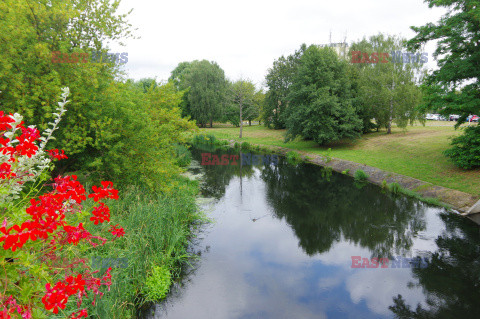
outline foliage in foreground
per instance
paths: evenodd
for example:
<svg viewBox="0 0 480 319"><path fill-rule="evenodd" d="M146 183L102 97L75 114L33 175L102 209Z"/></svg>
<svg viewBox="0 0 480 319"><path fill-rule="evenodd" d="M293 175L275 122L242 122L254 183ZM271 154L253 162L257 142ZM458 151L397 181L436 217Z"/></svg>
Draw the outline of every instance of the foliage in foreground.
<svg viewBox="0 0 480 319"><path fill-rule="evenodd" d="M153 287L151 283L156 282L165 284L165 281L160 281L154 270L157 267L164 267L170 270L172 282L180 277L181 267L193 257L187 251L187 246L192 233L191 224L196 225L204 217L198 211L195 202L195 196L198 191L198 184L182 178L178 180L179 187L167 194L154 194L145 189L132 186L122 191L122 197L112 205L112 211L116 211L116 217L125 228L125 240L103 250L97 251L95 256L103 258L126 258L127 264L125 268L114 268L111 290L88 311L96 318L103 319L134 318L139 307L147 305L150 300L161 298L160 289Z"/></svg>
<svg viewBox="0 0 480 319"><path fill-rule="evenodd" d="M110 223L111 219L110 210L104 199L118 199L118 191L113 188L113 182L101 181L102 187L92 186L93 193L88 194L82 184L78 182L76 176L59 176L47 187L52 186L52 190L39 190L48 179L52 160L68 158L63 151L45 149L66 110L68 88L65 88L54 119L42 134L33 126L25 127L22 116L17 113L7 115L0 111L0 209L3 220L0 241L4 246L0 250L0 264L6 275L0 284L0 301L2 318L42 318L64 316L74 319L89 316L84 304L85 298L95 305L96 296L102 297L101 286L111 286L111 268L105 269L99 277L86 263L85 252L100 247L124 235L124 229ZM92 198L96 204L91 203L89 209L84 208L87 198Z"/></svg>

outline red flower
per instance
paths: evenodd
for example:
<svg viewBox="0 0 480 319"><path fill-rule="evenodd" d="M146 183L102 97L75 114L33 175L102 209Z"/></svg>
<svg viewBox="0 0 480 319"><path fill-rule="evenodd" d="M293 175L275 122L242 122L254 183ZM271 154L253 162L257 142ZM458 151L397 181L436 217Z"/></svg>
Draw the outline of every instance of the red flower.
<svg viewBox="0 0 480 319"><path fill-rule="evenodd" d="M108 181L101 181L102 187L92 186L92 190L95 192L91 194L87 197L92 198L93 196L94 201L97 202L101 199L103 198L107 198L118 199L118 190L113 189L113 183Z"/></svg>
<svg viewBox="0 0 480 319"><path fill-rule="evenodd" d="M11 171L11 165L7 163L2 163L0 166L0 178L3 179L9 179L16 176L16 174Z"/></svg>
<svg viewBox="0 0 480 319"><path fill-rule="evenodd" d="M22 126L21 125L22 135L23 137L27 139L33 141L34 141L40 138L40 132L34 127L30 127L26 128Z"/></svg>
<svg viewBox="0 0 480 319"><path fill-rule="evenodd" d="M50 283L46 283L46 289L47 291L45 295L42 299L46 310L52 310L56 314L58 313L58 309L65 309L66 304L68 300L68 296L65 292L65 284L60 280L52 289Z"/></svg>
<svg viewBox="0 0 480 319"><path fill-rule="evenodd" d="M105 221L110 221L110 213L109 207L104 204L105 203L100 203L100 207L94 207L94 209L92 213L94 215L89 219L95 223L93 224L97 225L98 223L102 223Z"/></svg>
<svg viewBox="0 0 480 319"><path fill-rule="evenodd" d="M83 317L87 318L88 316L87 310L83 309L77 312L73 313L72 312L70 319L78 319Z"/></svg>
<svg viewBox="0 0 480 319"><path fill-rule="evenodd" d="M68 159L68 157L64 154L64 150L53 149L51 150L47 150L51 157L59 160L64 159Z"/></svg>
<svg viewBox="0 0 480 319"><path fill-rule="evenodd" d="M111 229L109 230L112 234L113 235L117 237L117 238L122 237L125 235L125 232L123 228L121 227L120 227L117 229L118 224L114 226L111 226Z"/></svg>
<svg viewBox="0 0 480 319"><path fill-rule="evenodd" d="M3 111L0 111L0 131L5 131L10 129L13 127L8 123L12 123L16 121L10 116L8 115L5 115Z"/></svg>
<svg viewBox="0 0 480 319"><path fill-rule="evenodd" d="M75 227L67 225L63 227L64 230L66 234L66 238L67 242L72 244L77 245L80 240L83 239L90 239L92 236L89 232L84 229L82 223L80 223L78 227Z"/></svg>
<svg viewBox="0 0 480 319"><path fill-rule="evenodd" d="M69 176L55 178L55 190L58 195L62 195L64 197L63 200L71 199L80 204L84 199L86 201L85 190L82 184L76 180L78 176L74 175Z"/></svg>

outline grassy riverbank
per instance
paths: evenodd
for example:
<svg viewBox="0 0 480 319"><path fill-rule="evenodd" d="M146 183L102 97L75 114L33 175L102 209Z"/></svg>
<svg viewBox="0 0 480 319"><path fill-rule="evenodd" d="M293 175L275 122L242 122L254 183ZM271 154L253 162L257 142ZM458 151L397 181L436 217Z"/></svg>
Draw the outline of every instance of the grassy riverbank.
<svg viewBox="0 0 480 319"><path fill-rule="evenodd" d="M198 183L181 178L180 186L170 193L164 195L152 194L137 187L130 187L122 191L118 201L110 205L114 224L121 224L124 228L126 233L124 237L95 251L95 256L89 256L94 269L99 269L102 274L108 266L113 266L112 277L113 283L110 291L101 298L97 298L96 306L88 311L95 318L107 319L114 318L135 318L136 309L149 301L146 295L146 284L147 278L152 277L152 271L157 267L168 269L171 275L172 281L179 277L181 266L191 258L187 252L187 246L192 235L192 225L203 219L195 204L195 199L198 192ZM159 289L170 284L169 278L157 278L153 286ZM163 291L152 291L159 294Z"/></svg>
<svg viewBox="0 0 480 319"><path fill-rule="evenodd" d="M245 126L242 140L253 144L270 145L288 148L301 152L325 155L375 167L388 171L412 177L441 186L469 193L476 196L480 196L480 170L463 171L455 167L442 153L445 149L449 148L449 137L459 135L461 131L453 129L453 122L428 122L426 126L417 125L412 127L408 127L406 132L397 128L393 129L393 134L388 135L384 132L370 133L355 141L343 141L323 147L319 146L313 141L307 141L297 140L284 143L284 136L285 130L271 130L259 125L253 126ZM222 126L202 130L207 134L213 134L219 139L238 140L239 128L222 125Z"/></svg>

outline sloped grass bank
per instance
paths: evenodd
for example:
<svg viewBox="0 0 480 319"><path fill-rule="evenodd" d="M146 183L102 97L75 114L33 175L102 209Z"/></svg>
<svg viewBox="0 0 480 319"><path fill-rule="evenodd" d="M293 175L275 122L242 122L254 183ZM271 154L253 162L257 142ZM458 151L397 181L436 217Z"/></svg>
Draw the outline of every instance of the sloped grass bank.
<svg viewBox="0 0 480 319"><path fill-rule="evenodd" d="M393 134L388 135L384 132L370 133L355 141L343 141L323 147L318 146L312 141L294 140L284 144L284 136L285 130L276 130L268 129L263 126L244 126L242 142L266 146L273 146L294 150L303 154L327 155L332 157L378 168L387 171L408 176L440 186L471 194L477 197L480 196L480 169L465 171L456 167L441 153L450 147L450 137L459 135L461 131L455 130L450 122L446 123L441 122L440 125L433 123L429 123L425 126L418 126L408 127L406 132L398 128L393 128ZM204 134L212 134L218 139L234 140L240 142L238 135L239 129L234 127L221 127L223 128L203 129Z"/></svg>

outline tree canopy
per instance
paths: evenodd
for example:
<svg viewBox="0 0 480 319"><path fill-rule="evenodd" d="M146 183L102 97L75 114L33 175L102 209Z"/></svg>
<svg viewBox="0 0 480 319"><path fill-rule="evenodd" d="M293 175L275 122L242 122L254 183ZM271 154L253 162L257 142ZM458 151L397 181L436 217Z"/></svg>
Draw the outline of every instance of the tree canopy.
<svg viewBox="0 0 480 319"><path fill-rule="evenodd" d="M287 129L286 140L292 139L298 136L313 140L319 144L324 144L336 141L343 138L355 138L359 136L362 130L362 122L357 115L352 103L352 99L347 69L347 62L340 60L335 52L330 48L322 48L312 45L306 49L299 61L298 70L293 80L291 91L287 97L289 104L286 110L287 116L286 125Z"/></svg>

